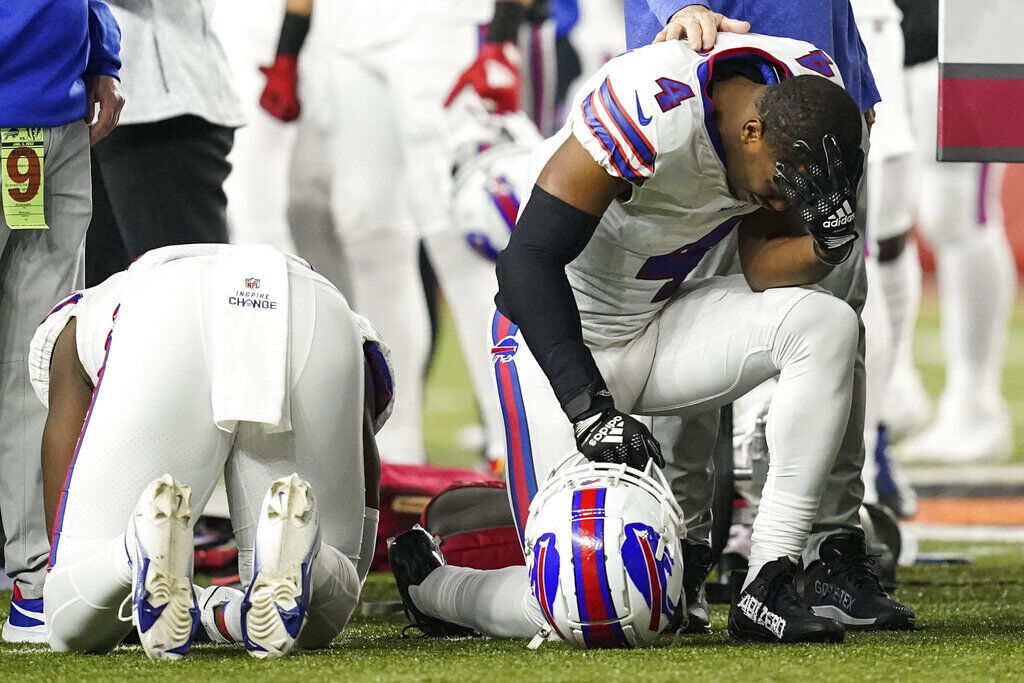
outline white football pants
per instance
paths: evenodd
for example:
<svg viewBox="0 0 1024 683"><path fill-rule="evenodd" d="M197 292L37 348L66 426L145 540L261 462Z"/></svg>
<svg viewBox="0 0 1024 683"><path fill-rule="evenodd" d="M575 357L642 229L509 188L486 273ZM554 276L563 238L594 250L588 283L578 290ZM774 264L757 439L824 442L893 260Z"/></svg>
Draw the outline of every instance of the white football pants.
<svg viewBox="0 0 1024 683"><path fill-rule="evenodd" d="M251 580L256 526L265 492L273 481L294 472L312 484L319 511L323 543L314 570L310 615L299 644L308 647L329 642L347 621L357 601L360 586L355 567L360 557L365 497L362 444L364 366L361 337L345 299L315 272L290 267L290 310L289 367L292 432L267 435L262 427L243 422L233 434L219 430L213 423L208 348L203 329L209 327L204 301L215 292L210 271L197 266L199 258L159 267L123 297L100 378L68 475L57 519L44 598L49 638L53 649L104 653L117 645L132 626L118 620L118 608L132 588L124 537L127 522L145 485L165 472L193 489L194 522L223 472L243 582Z"/></svg>
<svg viewBox="0 0 1024 683"><path fill-rule="evenodd" d="M646 329L624 346L591 349L620 410L639 414L700 416L741 396L770 377L779 377L767 426L771 461L760 510L754 526L751 577L764 563L785 555L795 559L802 553L849 416L858 330L857 316L844 302L810 288L772 289L762 293L752 293L740 275L689 282ZM510 500L521 538L532 498L553 465L576 447L573 432L545 376L527 348L517 327L496 311L492 328L495 379L506 422L508 453L506 469ZM431 615L496 636L527 636L537 631L539 611L529 591L526 568L514 567L493 571L445 568L435 570L411 595L419 608Z"/></svg>
<svg viewBox="0 0 1024 683"><path fill-rule="evenodd" d="M857 317L846 303L811 288L784 288L752 293L741 276L709 278L684 284L679 296L666 306L658 317L629 343L617 347L590 347L620 410L641 415L674 415L687 419L729 403L772 376L780 377L767 424L771 462L762 509L754 528L754 565L786 555L796 558L804 546L829 471L841 442L850 412L853 361L858 341ZM495 353L494 371L506 423L508 454L506 467L511 505L520 530L525 527L530 501L553 465L576 446L571 426L561 409L547 379L526 348L517 327L498 314L491 333L495 348L519 345L514 354ZM706 449L703 457L709 462L712 453Z"/></svg>

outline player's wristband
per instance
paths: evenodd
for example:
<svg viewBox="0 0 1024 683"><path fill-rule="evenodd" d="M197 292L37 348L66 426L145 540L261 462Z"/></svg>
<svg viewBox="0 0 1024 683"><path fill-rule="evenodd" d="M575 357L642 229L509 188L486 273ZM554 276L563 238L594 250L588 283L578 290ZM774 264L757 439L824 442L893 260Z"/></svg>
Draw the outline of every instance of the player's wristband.
<svg viewBox="0 0 1024 683"><path fill-rule="evenodd" d="M574 423L607 410L614 408L614 400L603 379L598 378L577 394L566 401L563 406L563 410L570 419Z"/></svg>
<svg viewBox="0 0 1024 683"><path fill-rule="evenodd" d="M837 249L827 251L821 248L817 241L814 242L814 250L815 254L819 260L826 265L833 266L838 266L847 260L853 252L856 242L854 239L846 245ZM834 254L830 252L838 252L838 254Z"/></svg>
<svg viewBox="0 0 1024 683"><path fill-rule="evenodd" d="M277 49L277 54L297 56L302 48L310 27L310 16L287 12L284 17Z"/></svg>
<svg viewBox="0 0 1024 683"><path fill-rule="evenodd" d="M508 0L499 0L495 5L495 11L492 19L488 26L485 42L489 43L516 42L519 28L526 16L526 7L520 3Z"/></svg>

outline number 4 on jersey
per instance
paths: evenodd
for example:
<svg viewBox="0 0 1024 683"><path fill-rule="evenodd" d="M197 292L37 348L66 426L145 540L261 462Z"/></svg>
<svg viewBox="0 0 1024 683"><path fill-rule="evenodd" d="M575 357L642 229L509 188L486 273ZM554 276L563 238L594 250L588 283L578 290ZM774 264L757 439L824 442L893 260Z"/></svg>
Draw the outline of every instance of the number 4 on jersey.
<svg viewBox="0 0 1024 683"><path fill-rule="evenodd" d="M684 101L694 96L694 92L690 86L684 83L665 77L656 80L656 83L662 90L654 96L662 111L665 112L678 106Z"/></svg>
<svg viewBox="0 0 1024 683"><path fill-rule="evenodd" d="M696 267L708 251L724 239L735 226L741 221L742 217L732 217L696 242L684 246L673 252L649 258L637 274L637 279L654 281L661 280L668 280L652 300L652 304L668 299L676 293L686 278Z"/></svg>

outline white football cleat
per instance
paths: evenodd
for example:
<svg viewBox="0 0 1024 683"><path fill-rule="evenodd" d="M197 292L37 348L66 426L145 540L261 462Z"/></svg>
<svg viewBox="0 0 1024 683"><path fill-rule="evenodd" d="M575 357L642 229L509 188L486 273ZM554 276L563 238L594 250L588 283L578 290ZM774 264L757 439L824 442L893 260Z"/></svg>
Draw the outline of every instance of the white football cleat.
<svg viewBox="0 0 1024 683"><path fill-rule="evenodd" d="M193 537L191 521L191 487L174 481L170 474L165 474L149 484L142 494L128 525L125 541L133 571L132 588L132 622L136 626L142 646L150 659L180 659L189 651L193 635L199 623L199 614L193 589Z"/></svg>
<svg viewBox="0 0 1024 683"><path fill-rule="evenodd" d="M994 410L973 410L967 407L949 408L943 401L934 422L924 431L896 445L892 450L898 460L906 462L914 461L977 462L982 461L997 462L1007 460L1012 452L1012 435L1010 419L1004 406Z"/></svg>
<svg viewBox="0 0 1024 683"><path fill-rule="evenodd" d="M932 413L931 401L917 371L912 364L904 359L898 359L894 367L882 408L882 422L886 425L890 444L894 444L920 431L927 426Z"/></svg>
<svg viewBox="0 0 1024 683"><path fill-rule="evenodd" d="M288 654L298 638L306 619L312 587L312 566L320 546L319 523L312 492L309 484L294 474L272 483L265 497L256 533L254 556L253 578L246 592L241 608L243 641L250 654L257 658L278 657Z"/></svg>

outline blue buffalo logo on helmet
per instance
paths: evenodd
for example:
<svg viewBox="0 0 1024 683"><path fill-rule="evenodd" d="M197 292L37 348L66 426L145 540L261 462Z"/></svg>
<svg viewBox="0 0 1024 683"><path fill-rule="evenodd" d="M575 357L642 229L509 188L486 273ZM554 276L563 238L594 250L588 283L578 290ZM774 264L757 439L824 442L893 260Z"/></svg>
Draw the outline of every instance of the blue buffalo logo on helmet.
<svg viewBox="0 0 1024 683"><path fill-rule="evenodd" d="M508 363L512 361L519 348L519 343L513 337L509 336L502 339L493 347L491 351L493 359L502 363Z"/></svg>
<svg viewBox="0 0 1024 683"><path fill-rule="evenodd" d="M533 550L533 563L530 569L531 588L540 606L545 619L559 637L565 638L558 628L553 614L554 608L554 603L559 583L560 557L556 545L556 538L554 533L546 533L539 537L535 543Z"/></svg>
<svg viewBox="0 0 1024 683"><path fill-rule="evenodd" d="M644 598L651 611L650 630L660 630L661 615L670 620L678 607L667 590L667 582L674 565L674 561L666 545L660 558L655 556L659 544L660 536L652 527L641 523L632 523L625 526L625 540L621 549L621 554L628 576Z"/></svg>

